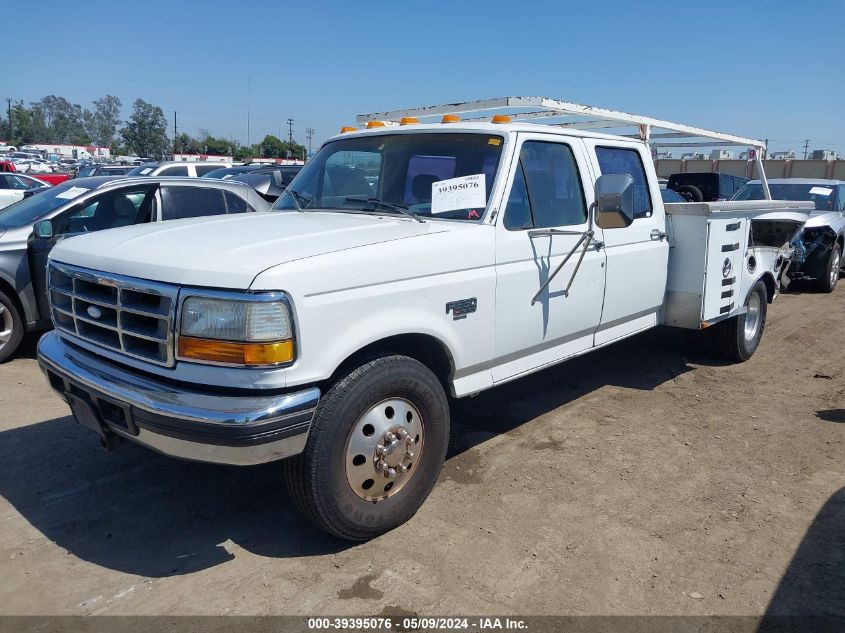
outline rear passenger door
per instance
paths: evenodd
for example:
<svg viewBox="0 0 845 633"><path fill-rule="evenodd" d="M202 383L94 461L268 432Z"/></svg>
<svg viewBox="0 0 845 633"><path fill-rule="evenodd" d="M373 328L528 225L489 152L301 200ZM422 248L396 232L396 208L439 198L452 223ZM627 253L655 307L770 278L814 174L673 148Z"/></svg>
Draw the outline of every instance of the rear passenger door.
<svg viewBox="0 0 845 633"><path fill-rule="evenodd" d="M208 187L197 187L185 185L173 185L163 184L160 189L160 210L158 219L162 221L178 219L247 212L248 208L246 201L230 191Z"/></svg>
<svg viewBox="0 0 845 633"><path fill-rule="evenodd" d="M634 142L586 139L596 176L608 174L630 174L634 180L635 194L635 219L629 227L604 230L604 238L607 261L606 289L600 325L595 336L595 345L601 345L656 325L663 304L667 277L669 247L665 232L665 217L655 171L645 144Z"/></svg>

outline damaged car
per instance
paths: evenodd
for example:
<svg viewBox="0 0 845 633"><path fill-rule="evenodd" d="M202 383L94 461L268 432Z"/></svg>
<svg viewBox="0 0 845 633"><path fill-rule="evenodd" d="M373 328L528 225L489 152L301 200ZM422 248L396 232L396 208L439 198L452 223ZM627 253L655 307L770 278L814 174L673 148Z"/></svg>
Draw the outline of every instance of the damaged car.
<svg viewBox="0 0 845 633"><path fill-rule="evenodd" d="M801 231L792 239L793 253L788 275L790 280L810 280L820 291L831 292L836 288L844 262L842 256L845 245L845 180L787 178L768 180L772 198L776 200L811 201L815 204L815 209ZM765 198L760 180L752 180L736 193L733 200L759 200Z"/></svg>

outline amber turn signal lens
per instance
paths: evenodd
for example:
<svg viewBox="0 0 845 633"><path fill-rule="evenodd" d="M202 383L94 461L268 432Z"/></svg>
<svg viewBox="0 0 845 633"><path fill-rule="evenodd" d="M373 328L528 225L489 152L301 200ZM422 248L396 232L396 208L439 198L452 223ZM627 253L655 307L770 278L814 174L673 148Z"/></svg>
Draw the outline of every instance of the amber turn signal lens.
<svg viewBox="0 0 845 633"><path fill-rule="evenodd" d="M281 364L293 360L293 344L291 340L263 343L243 343L184 337L179 337L178 354L180 358L224 363L249 366Z"/></svg>

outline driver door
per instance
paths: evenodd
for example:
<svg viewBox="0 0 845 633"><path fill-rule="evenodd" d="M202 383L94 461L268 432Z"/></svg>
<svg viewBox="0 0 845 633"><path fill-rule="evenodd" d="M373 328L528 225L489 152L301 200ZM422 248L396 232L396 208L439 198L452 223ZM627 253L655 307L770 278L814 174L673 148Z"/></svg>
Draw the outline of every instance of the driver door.
<svg viewBox="0 0 845 633"><path fill-rule="evenodd" d="M28 246L28 255L31 277L39 313L44 318L50 318L46 270L49 253L58 241L81 234L151 221L152 201L156 186L144 185L107 192L87 199L53 218L53 237L46 238L31 237Z"/></svg>
<svg viewBox="0 0 845 633"><path fill-rule="evenodd" d="M600 323L605 284L605 253L600 247L603 232L597 228L592 239L584 235L589 230L588 213L594 194L583 144L578 138L530 133L519 135L516 149L518 158L511 167L510 186L505 195L504 214L496 227L496 319L494 383L505 381L591 348L595 332ZM555 277L551 275L571 252L570 257Z"/></svg>

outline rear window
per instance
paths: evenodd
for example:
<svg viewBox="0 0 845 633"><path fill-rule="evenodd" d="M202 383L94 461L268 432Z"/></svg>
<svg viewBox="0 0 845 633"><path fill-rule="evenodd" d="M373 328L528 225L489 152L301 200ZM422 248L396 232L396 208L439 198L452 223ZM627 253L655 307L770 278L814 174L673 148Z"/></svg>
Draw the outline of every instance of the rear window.
<svg viewBox="0 0 845 633"><path fill-rule="evenodd" d="M634 149L614 147L596 147L596 154L602 175L611 174L630 174L634 181L634 219L651 217L653 210L646 173L639 152Z"/></svg>
<svg viewBox="0 0 845 633"><path fill-rule="evenodd" d="M165 169L161 171L159 175L164 176L189 176L188 166L172 166Z"/></svg>

